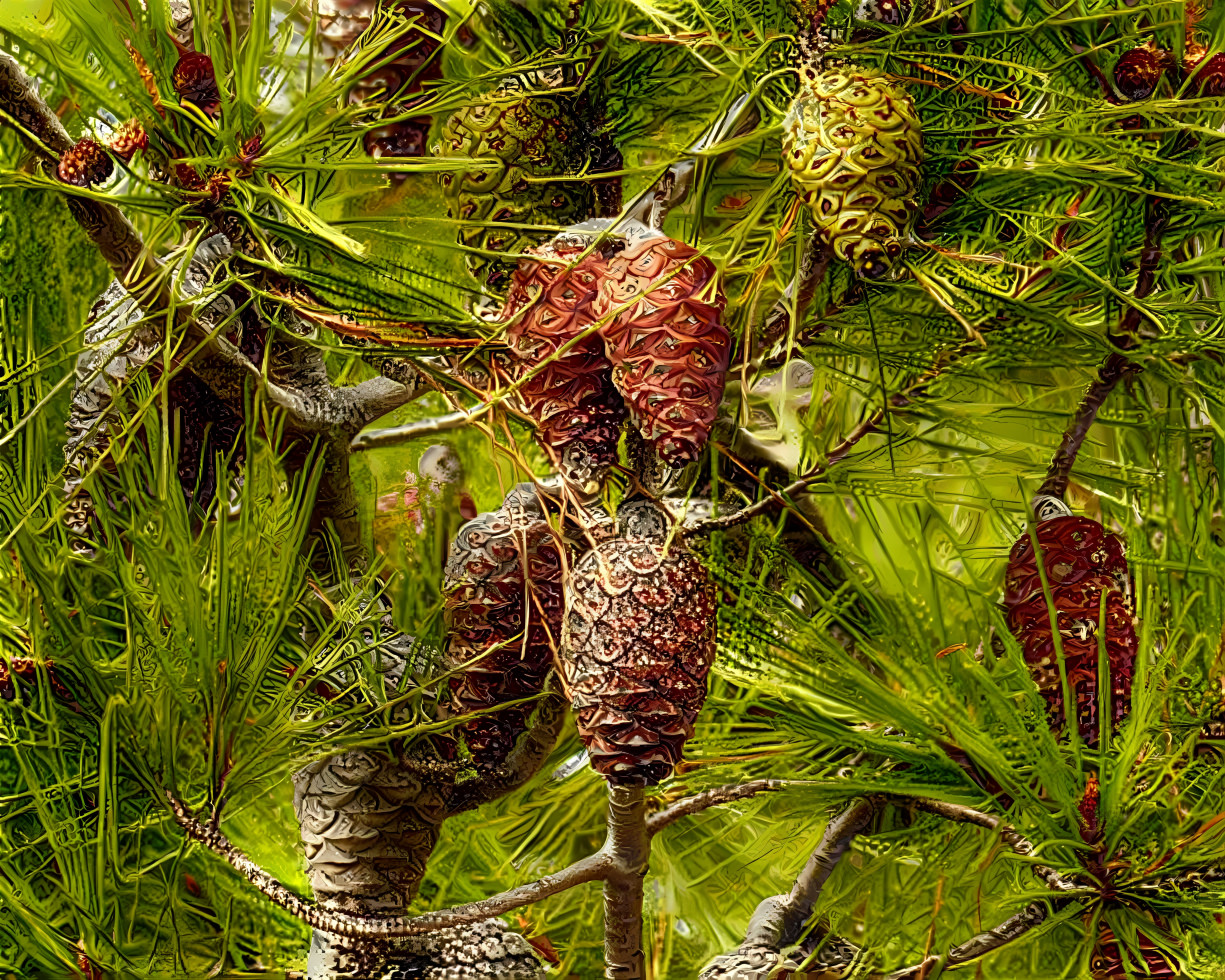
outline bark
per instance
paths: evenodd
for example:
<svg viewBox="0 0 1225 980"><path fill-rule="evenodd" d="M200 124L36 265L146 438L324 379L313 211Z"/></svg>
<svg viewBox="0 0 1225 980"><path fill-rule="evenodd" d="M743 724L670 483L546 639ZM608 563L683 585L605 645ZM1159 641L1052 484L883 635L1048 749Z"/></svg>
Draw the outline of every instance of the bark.
<svg viewBox="0 0 1225 980"><path fill-rule="evenodd" d="M882 803L877 797L855 801L829 822L819 842L788 894L770 897L760 903L750 920L744 940L738 949L716 959L702 974L702 980L764 980L783 964L783 949L807 938L801 950L801 960L811 954L825 934L817 929L805 938L805 926L827 880L856 837L863 831ZM827 970L849 963L856 951L850 944L835 939L822 950L821 963Z"/></svg>
<svg viewBox="0 0 1225 980"><path fill-rule="evenodd" d="M640 787L609 785L608 834L604 852L612 861L604 885L605 975L608 980L641 980L644 976L644 958L642 946L642 913L644 881L649 859L650 839L646 826L644 790Z"/></svg>

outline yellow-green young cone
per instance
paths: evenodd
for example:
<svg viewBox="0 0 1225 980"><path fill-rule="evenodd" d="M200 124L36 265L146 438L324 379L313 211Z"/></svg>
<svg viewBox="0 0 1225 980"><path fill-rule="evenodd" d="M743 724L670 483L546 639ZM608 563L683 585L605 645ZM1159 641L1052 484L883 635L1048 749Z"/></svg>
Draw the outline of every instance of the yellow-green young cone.
<svg viewBox="0 0 1225 980"><path fill-rule="evenodd" d="M434 153L448 157L467 157L480 162L479 167L445 173L441 178L450 216L464 222L459 233L460 243L475 251L466 256L471 273L486 287L498 291L507 284L518 253L549 238L559 228L593 217L598 211L598 190L589 179L573 179L577 174L600 170L600 148L594 135L596 120L587 101L567 96L546 96L496 91L454 113L444 125ZM511 255L505 263L479 252L507 252ZM524 226L546 226L539 234Z"/></svg>
<svg viewBox="0 0 1225 980"><path fill-rule="evenodd" d="M801 90L784 118L783 155L801 196L811 210L820 233L835 256L849 262L858 274L874 279L886 273L908 237L916 211L923 156L921 130L913 102L903 88L878 71L851 66L839 66L821 71L809 66L801 72Z"/></svg>

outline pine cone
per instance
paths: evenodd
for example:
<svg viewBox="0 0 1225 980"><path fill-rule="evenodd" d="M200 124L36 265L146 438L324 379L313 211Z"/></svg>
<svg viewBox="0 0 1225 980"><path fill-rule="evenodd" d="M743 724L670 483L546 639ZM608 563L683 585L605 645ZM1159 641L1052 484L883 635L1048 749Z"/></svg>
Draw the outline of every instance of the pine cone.
<svg viewBox="0 0 1225 980"><path fill-rule="evenodd" d="M1116 727L1127 715L1138 643L1130 601L1130 576L1121 540L1096 521L1074 516L1060 516L1038 522L1036 534L1057 618L1069 684L1076 697L1076 716L1081 739L1096 745L1099 731L1098 706L1098 629L1103 597L1105 601L1105 646L1110 674L1110 718ZM1029 534L1018 539L1010 554L1004 600L1007 618L1048 706L1052 726L1064 723L1063 691L1047 605Z"/></svg>
<svg viewBox="0 0 1225 980"><path fill-rule="evenodd" d="M1127 100L1138 101L1150 98L1168 64L1169 54L1158 49L1151 42L1125 52L1116 64L1114 70L1114 80L1116 88Z"/></svg>
<svg viewBox="0 0 1225 980"><path fill-rule="evenodd" d="M172 79L175 90L182 100L193 104L209 115L215 114L220 108L220 97L212 60L207 55L197 52L187 52L180 57L173 70Z"/></svg>
<svg viewBox="0 0 1225 980"><path fill-rule="evenodd" d="M472 251L466 257L471 274L496 293L507 288L513 266L479 252L521 253L541 243L559 229L602 213L616 199L591 180L545 180L603 168L616 169L618 157L600 134L595 109L585 97L526 95L508 85L461 109L446 121L434 153L449 157L466 157L483 164L471 170L442 174L441 181L450 217L463 221L458 241ZM534 232L524 226L543 226L542 232Z"/></svg>
<svg viewBox="0 0 1225 980"><path fill-rule="evenodd" d="M574 568L567 593L569 604L562 640L562 669L592 766L613 784L652 785L668 777L680 759L706 695L706 679L715 655L715 598L713 585L703 565L675 541L665 551L666 517L651 504L636 502L623 505L618 521L622 535L589 552Z"/></svg>
<svg viewBox="0 0 1225 980"><path fill-rule="evenodd" d="M581 484L597 481L614 459L625 408L612 383L612 364L605 355L602 339L592 331L596 320L595 305L604 270L597 255L580 259L585 250L581 241L543 246L519 263L501 317L508 322L506 338L514 357L521 362L520 376L529 375L518 390L524 408L537 423L539 437L554 464L568 478ZM566 344L573 344L562 354L557 353Z"/></svg>
<svg viewBox="0 0 1225 980"><path fill-rule="evenodd" d="M524 482L510 491L498 512L482 514L462 527L453 542L446 568L445 620L448 631L447 659L457 673L449 680L454 706L460 713L492 708L542 692L561 632L563 542L547 520L535 487ZM475 763L494 766L501 762L525 729L534 707L530 704L506 709L471 720L461 730Z"/></svg>
<svg viewBox="0 0 1225 980"><path fill-rule="evenodd" d="M106 151L99 143L90 139L82 139L62 155L57 168L58 179L73 186L86 187L103 182L108 179L113 171L113 163Z"/></svg>
<svg viewBox="0 0 1225 980"><path fill-rule="evenodd" d="M614 370L611 378L628 403L635 426L667 465L679 466L697 459L708 440L721 401L731 350L731 337L719 318L726 299L718 288L716 267L692 247L662 236L633 244L609 259L604 268L597 311L602 318L619 310L603 331Z"/></svg>
<svg viewBox="0 0 1225 980"><path fill-rule="evenodd" d="M130 162L132 158L138 150L142 151L148 149L148 137L144 128L138 120L131 119L121 125L115 132L108 145L112 152L126 163Z"/></svg>
<svg viewBox="0 0 1225 980"><path fill-rule="evenodd" d="M1187 68L1194 72L1191 80L1190 91L1199 97L1218 98L1225 96L1225 53L1218 53L1205 60L1202 55L1193 61L1189 56Z"/></svg>
<svg viewBox="0 0 1225 980"><path fill-rule="evenodd" d="M783 150L794 184L813 214L819 233L834 255L849 262L860 276L881 278L901 251L914 223L923 158L922 135L916 111L907 91L876 70L838 66L821 72L809 65L801 72L801 90L784 119Z"/></svg>

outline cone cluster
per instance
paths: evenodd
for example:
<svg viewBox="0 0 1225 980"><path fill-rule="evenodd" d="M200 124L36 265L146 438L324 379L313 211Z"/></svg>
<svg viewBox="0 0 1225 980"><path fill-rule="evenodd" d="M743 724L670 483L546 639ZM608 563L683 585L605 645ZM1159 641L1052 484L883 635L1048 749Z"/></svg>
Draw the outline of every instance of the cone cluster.
<svg viewBox="0 0 1225 980"><path fill-rule="evenodd" d="M810 209L822 239L835 256L850 263L858 274L872 279L884 275L901 251L913 225L921 179L923 151L920 123L912 100L902 87L876 70L843 66L821 70L809 65L801 73L801 89L783 121L783 155L801 198Z"/></svg>
<svg viewBox="0 0 1225 980"><path fill-rule="evenodd" d="M444 616L448 632L447 659L455 671L450 680L453 707L460 714L495 708L540 693L552 665L561 630L563 601L562 572L565 543L549 522L534 486L524 483L514 488L496 512L482 514L462 526L452 544L446 567ZM534 705L526 704L483 715L466 722L461 730L472 759L479 765L499 765L526 727Z"/></svg>
<svg viewBox="0 0 1225 980"><path fill-rule="evenodd" d="M563 473L584 483L614 460L619 426L627 411L640 432L668 465L678 466L698 458L714 423L730 356L730 335L719 319L724 302L713 264L688 246L661 235L619 245L607 252L597 251L583 235L563 236L519 262L501 318L507 323L506 338L518 363L519 394L525 409L538 424L542 441Z"/></svg>
<svg viewBox="0 0 1225 980"><path fill-rule="evenodd" d="M706 696L706 680L715 656L715 588L702 564L676 542L666 546L665 520L650 504L638 503L624 506L619 516L623 534L591 551L576 564L568 588L568 607L562 641L562 670L592 766L615 785L653 785L668 777L677 765ZM635 516L634 509L645 509L649 512Z"/></svg>
<svg viewBox="0 0 1225 980"><path fill-rule="evenodd" d="M1130 575L1121 540L1096 521L1076 516L1061 516L1039 522L1035 529L1051 600L1054 606L1069 686L1075 699L1075 717L1081 739L1095 745L1099 735L1099 684L1109 683L1109 720L1116 727L1127 715L1138 643L1131 605ZM1018 539L1011 552L1006 577L1004 603L1007 619L1046 703L1052 725L1063 725L1065 708L1059 662L1048 606L1032 542L1028 534ZM1109 679L1099 678L1099 631L1103 632Z"/></svg>

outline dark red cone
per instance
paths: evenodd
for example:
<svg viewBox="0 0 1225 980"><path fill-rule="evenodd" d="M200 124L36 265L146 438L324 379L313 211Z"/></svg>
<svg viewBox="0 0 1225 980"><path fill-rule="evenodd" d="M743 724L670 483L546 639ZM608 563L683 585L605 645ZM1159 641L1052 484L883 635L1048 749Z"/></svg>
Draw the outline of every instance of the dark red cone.
<svg viewBox="0 0 1225 980"><path fill-rule="evenodd" d="M1121 540L1096 521L1076 516L1059 516L1036 524L1036 534L1055 609L1069 683L1076 701L1076 716L1080 737L1092 745L1098 740L1098 631L1103 599L1105 603L1105 647L1110 673L1110 718L1116 727L1128 712L1138 642L1130 602L1130 576ZM1048 609L1030 537L1027 533L1014 544L1008 565L1004 601L1009 626L1020 643L1027 663L1048 705L1052 725L1063 725L1064 709L1060 673Z"/></svg>
<svg viewBox="0 0 1225 980"><path fill-rule="evenodd" d="M82 139L62 155L57 168L58 179L73 186L86 187L106 181L113 171L113 162L102 145L91 139Z"/></svg>

